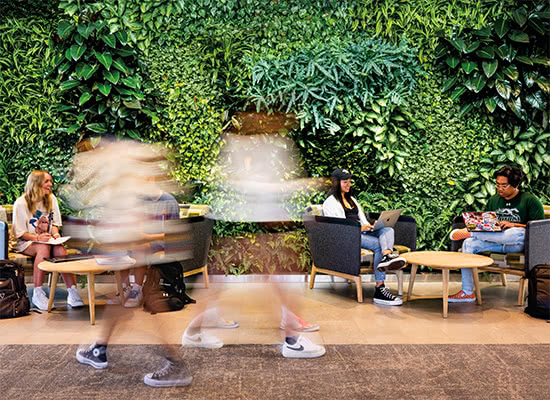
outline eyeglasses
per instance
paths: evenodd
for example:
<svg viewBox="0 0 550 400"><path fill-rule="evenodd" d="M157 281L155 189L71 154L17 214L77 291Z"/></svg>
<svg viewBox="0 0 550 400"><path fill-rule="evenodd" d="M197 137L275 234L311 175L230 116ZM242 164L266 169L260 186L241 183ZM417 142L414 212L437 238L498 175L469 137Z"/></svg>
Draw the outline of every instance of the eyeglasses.
<svg viewBox="0 0 550 400"><path fill-rule="evenodd" d="M498 184L497 182L496 187L497 188L508 189L506 188L510 187L510 184Z"/></svg>

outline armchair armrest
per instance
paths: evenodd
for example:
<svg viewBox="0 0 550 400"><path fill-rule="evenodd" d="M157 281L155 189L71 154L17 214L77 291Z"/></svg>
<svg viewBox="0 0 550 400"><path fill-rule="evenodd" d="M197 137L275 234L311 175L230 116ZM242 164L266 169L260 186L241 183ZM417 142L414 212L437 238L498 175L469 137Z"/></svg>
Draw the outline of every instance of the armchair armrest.
<svg viewBox="0 0 550 400"><path fill-rule="evenodd" d="M361 241L360 224L356 221L339 218L319 216L307 216L303 218L305 227L307 233L314 264L319 268L330 270L356 276L360 274Z"/></svg>

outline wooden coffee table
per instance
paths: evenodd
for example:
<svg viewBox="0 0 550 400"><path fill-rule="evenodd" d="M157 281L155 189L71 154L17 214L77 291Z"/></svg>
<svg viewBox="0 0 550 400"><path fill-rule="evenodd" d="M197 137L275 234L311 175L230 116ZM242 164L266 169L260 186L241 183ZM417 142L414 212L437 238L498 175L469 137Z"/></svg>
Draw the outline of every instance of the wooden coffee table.
<svg viewBox="0 0 550 400"><path fill-rule="evenodd" d="M471 268L472 270L475 287L476 297L477 304L481 305L482 301L480 291L478 273L478 268L492 265L495 260L485 256L458 252L436 251L420 251L400 254L411 266L411 271L408 288L407 301L412 300L412 291L417 270L419 265L422 265L442 270L443 296L443 317L447 319L448 305L449 270L454 269ZM419 296L415 299L424 298L440 298L432 296Z"/></svg>
<svg viewBox="0 0 550 400"><path fill-rule="evenodd" d="M52 276L49 301L48 304L48 312L51 312L59 273L67 273L81 275L86 275L88 280L88 290L89 300L90 320L91 324L95 325L95 275L108 271L114 271L115 273L118 292L123 293L121 276L120 271L133 267L135 260L132 264L110 265L101 265L97 264L96 259L91 259L79 260L55 263L44 261L39 264L38 268L44 271L53 273Z"/></svg>

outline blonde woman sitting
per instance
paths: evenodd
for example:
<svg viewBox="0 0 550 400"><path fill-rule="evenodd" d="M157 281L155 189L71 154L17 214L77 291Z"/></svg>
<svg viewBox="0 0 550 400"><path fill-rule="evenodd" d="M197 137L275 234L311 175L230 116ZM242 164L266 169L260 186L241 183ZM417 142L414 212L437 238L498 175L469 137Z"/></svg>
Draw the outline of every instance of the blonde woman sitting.
<svg viewBox="0 0 550 400"><path fill-rule="evenodd" d="M28 177L25 187L25 193L15 201L13 209L13 230L17 240L16 251L34 257L33 273L34 287L32 303L41 310L48 310L48 299L42 287L44 279L45 272L38 268L38 264L48 257L56 257L68 254L63 245L44 244L51 238L60 238L59 228L62 224L58 202L52 191L52 177L47 171L32 171ZM68 289L67 303L72 307L81 307L83 303L76 288L72 274L61 274Z"/></svg>

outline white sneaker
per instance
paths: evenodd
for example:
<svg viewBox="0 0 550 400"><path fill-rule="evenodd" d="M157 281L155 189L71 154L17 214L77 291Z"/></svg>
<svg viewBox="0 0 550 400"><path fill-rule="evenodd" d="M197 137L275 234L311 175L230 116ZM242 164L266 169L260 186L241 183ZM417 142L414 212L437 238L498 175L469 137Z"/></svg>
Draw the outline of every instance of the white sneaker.
<svg viewBox="0 0 550 400"><path fill-rule="evenodd" d="M42 287L38 287L33 289L32 303L39 309L43 311L47 311L48 309L48 302L49 300L47 296L46 296ZM52 304L52 309L54 308Z"/></svg>
<svg viewBox="0 0 550 400"><path fill-rule="evenodd" d="M182 338L182 346L190 348L202 348L217 349L223 347L223 343L220 339L215 336L206 334L204 331L194 335L187 335L185 332Z"/></svg>
<svg viewBox="0 0 550 400"><path fill-rule="evenodd" d="M286 338L284 343L282 347L282 353L283 357L288 358L314 358L323 356L325 354L326 350L324 346L315 344L308 339L301 335L295 340L290 340L295 343L289 343L288 340L292 338Z"/></svg>
<svg viewBox="0 0 550 400"><path fill-rule="evenodd" d="M85 305L84 304L80 297L75 285L73 285L68 289L67 304L73 308L78 307L82 307Z"/></svg>
<svg viewBox="0 0 550 400"><path fill-rule="evenodd" d="M106 304L111 305L116 305L121 304L121 298L120 293L118 296L117 294L114 298L107 300ZM130 288L128 287L123 287L123 290L125 302L128 298L130 294Z"/></svg>
<svg viewBox="0 0 550 400"><path fill-rule="evenodd" d="M143 295L142 291L141 286L137 285L135 285L130 289L128 297L125 302L124 307L131 308L139 307L141 304L143 299Z"/></svg>

